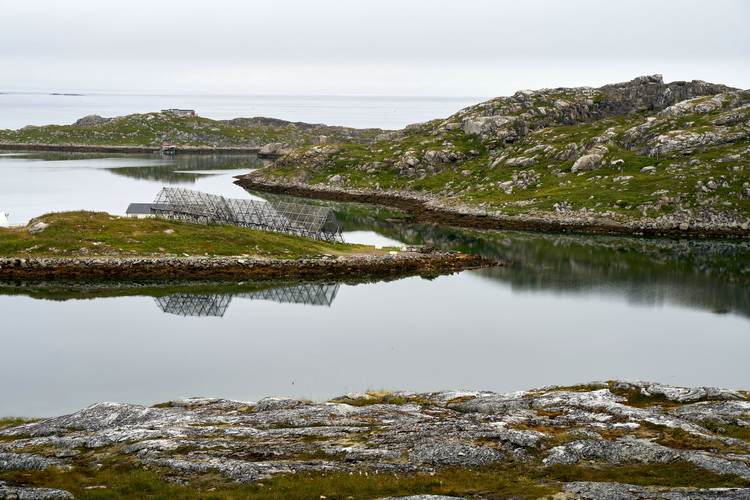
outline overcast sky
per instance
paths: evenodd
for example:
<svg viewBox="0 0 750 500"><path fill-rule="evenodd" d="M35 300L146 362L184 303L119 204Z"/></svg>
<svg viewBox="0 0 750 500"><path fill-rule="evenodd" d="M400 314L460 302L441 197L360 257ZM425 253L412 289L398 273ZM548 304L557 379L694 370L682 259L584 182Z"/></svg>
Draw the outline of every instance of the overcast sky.
<svg viewBox="0 0 750 500"><path fill-rule="evenodd" d="M514 1L486 0L281 0L247 1L213 0L0 0L0 91L99 91L254 94L259 93L484 96L509 95L519 89L588 85L595 86L631 79L637 75L662 73L666 81L698 79L750 89L750 0L518 0Z"/></svg>

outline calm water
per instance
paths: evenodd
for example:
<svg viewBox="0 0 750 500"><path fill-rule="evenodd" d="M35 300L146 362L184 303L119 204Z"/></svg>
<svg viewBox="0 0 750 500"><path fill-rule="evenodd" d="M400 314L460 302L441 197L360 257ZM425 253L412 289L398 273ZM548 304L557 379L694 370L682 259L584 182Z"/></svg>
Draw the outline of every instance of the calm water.
<svg viewBox="0 0 750 500"><path fill-rule="evenodd" d="M689 386L706 385L748 389L750 340L750 243L543 235L456 229L397 222L400 215L384 208L331 202L350 242L359 239L431 245L501 257L512 262L510 267L369 283L314 282L310 283L114 283L0 283L0 379L0 415L46 416L70 412L102 400L152 404L180 397L206 395L252 400L271 395L322 399L353 390L380 389L432 390L458 388L510 391L544 385L618 378L644 379ZM151 201L162 185L179 185L230 196L251 196L232 184L232 176L259 165L253 157L178 157L50 154L0 155L0 207L19 223L47 211L83 208L122 214L130 201Z"/></svg>
<svg viewBox="0 0 750 500"><path fill-rule="evenodd" d="M113 117L136 113L148 113L170 108L194 109L198 115L220 120L242 117L264 116L288 120L363 128L401 129L408 124L449 116L463 108L485 100L493 96L475 97L444 97L348 96L325 95L321 96L267 95L155 95L94 93L74 96L39 93L0 93L0 129L17 129L27 125L70 124L84 116L95 114L106 117Z"/></svg>

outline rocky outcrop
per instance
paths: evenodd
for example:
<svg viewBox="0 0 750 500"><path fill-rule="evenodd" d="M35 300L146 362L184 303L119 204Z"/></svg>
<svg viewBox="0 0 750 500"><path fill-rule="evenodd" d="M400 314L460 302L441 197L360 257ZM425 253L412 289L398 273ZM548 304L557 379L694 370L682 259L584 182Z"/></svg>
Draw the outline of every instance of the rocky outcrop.
<svg viewBox="0 0 750 500"><path fill-rule="evenodd" d="M614 381L567 387L549 387L502 394L478 391L408 392L352 394L321 403L274 397L255 402L209 398L182 399L153 407L104 402L67 415L0 429L0 463L5 470L87 467L106 459L110 463L125 461L188 481L216 472L241 483L257 482L275 476L311 472L330 472L409 475L434 473L446 467L502 467L512 463L515 474L527 468L542 479L547 468L572 467L601 471L622 465L659 466L678 463L704 471L705 478L717 474L738 485L750 485L750 442L745 429L750 427L749 393L709 387L681 388L652 383ZM749 498L750 488L706 489L660 487L658 481L648 488L612 483L577 482L557 483L567 498Z"/></svg>
<svg viewBox="0 0 750 500"><path fill-rule="evenodd" d="M99 257L21 258L0 258L0 279L126 279L147 278L151 279L172 278L210 278L345 277L376 275L394 275L427 272L447 272L472 268L502 265L499 261L456 252L442 252L432 249L421 250L411 247L406 251L393 251L383 255L372 255L336 256L325 254L297 259L212 258L196 257L137 257L131 258Z"/></svg>
<svg viewBox="0 0 750 500"><path fill-rule="evenodd" d="M750 496L750 490L746 488L725 488L703 489L694 488L680 489L673 489L637 486L638 485L602 482L573 482L565 485L563 489L566 494L565 498L573 500L644 500L648 499L669 500L747 500Z"/></svg>
<svg viewBox="0 0 750 500"><path fill-rule="evenodd" d="M70 493L62 490L49 488L39 488L15 486L7 486L5 481L0 481L0 500L48 500L71 499L75 497Z"/></svg>
<svg viewBox="0 0 750 500"><path fill-rule="evenodd" d="M692 236L708 230L713 235L750 236L750 210L745 202L750 196L750 92L701 81L664 83L659 74L598 88L561 88L521 91L468 107L445 119L422 123L379 137L377 144L353 146L315 146L299 149L247 177L248 184L285 189L292 185L301 190L328 192L335 198L359 191L384 198L428 198L431 208L440 206L453 213L474 213L496 222L495 228L504 228L503 216L510 217L514 224L555 229L559 224L572 231L601 232L603 227L628 227L615 232ZM462 221L484 227L485 221L466 217Z"/></svg>
<svg viewBox="0 0 750 500"><path fill-rule="evenodd" d="M94 127L105 124L111 121L113 118L105 118L95 114L91 114L81 118L72 124L73 127Z"/></svg>
<svg viewBox="0 0 750 500"><path fill-rule="evenodd" d="M197 116L183 116L173 113L149 113L106 118L96 115L85 116L70 125L30 126L17 130L0 131L0 147L7 149L112 152L149 152L158 151L164 139L170 139L180 152L195 152L195 148L213 152L255 152L265 146L272 147L276 143L283 145L267 155L276 156L288 150L305 145L330 142L343 142L357 144L370 144L384 131L377 129L356 129L347 127L291 122L269 118L239 118L221 121Z"/></svg>

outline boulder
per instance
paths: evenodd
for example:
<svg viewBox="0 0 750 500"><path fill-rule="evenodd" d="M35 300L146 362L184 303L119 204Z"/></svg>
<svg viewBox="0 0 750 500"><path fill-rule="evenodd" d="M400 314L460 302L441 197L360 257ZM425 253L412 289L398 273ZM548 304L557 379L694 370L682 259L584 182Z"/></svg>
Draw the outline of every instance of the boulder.
<svg viewBox="0 0 750 500"><path fill-rule="evenodd" d="M50 225L43 222L38 222L29 228L28 232L32 235L40 233L44 231Z"/></svg>

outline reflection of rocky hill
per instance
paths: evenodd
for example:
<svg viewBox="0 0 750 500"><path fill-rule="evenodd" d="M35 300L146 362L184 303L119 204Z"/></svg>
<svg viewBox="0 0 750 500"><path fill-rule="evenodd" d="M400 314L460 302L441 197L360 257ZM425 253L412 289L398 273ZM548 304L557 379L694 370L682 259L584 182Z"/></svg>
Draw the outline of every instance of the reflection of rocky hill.
<svg viewBox="0 0 750 500"><path fill-rule="evenodd" d="M150 165L116 168L108 170L114 174L139 179L143 179L173 183L193 183L201 174L189 172L190 171L242 169L256 169L264 166L264 161L252 154L235 155L225 154L187 154L170 157L156 157L163 162L157 165ZM155 155L143 155L143 158L153 161Z"/></svg>
<svg viewBox="0 0 750 500"><path fill-rule="evenodd" d="M734 312L750 317L750 295L746 292L750 284L750 242L726 240L680 240L635 238L615 236L595 236L561 235L475 230L399 222L398 214L385 208L341 202L325 202L334 209L344 231L369 230L410 245L424 245L503 259L512 263L511 267L474 271L481 276L509 283L515 290L552 291L562 293L599 293L623 295L633 302L653 304L668 302L720 312Z"/></svg>

